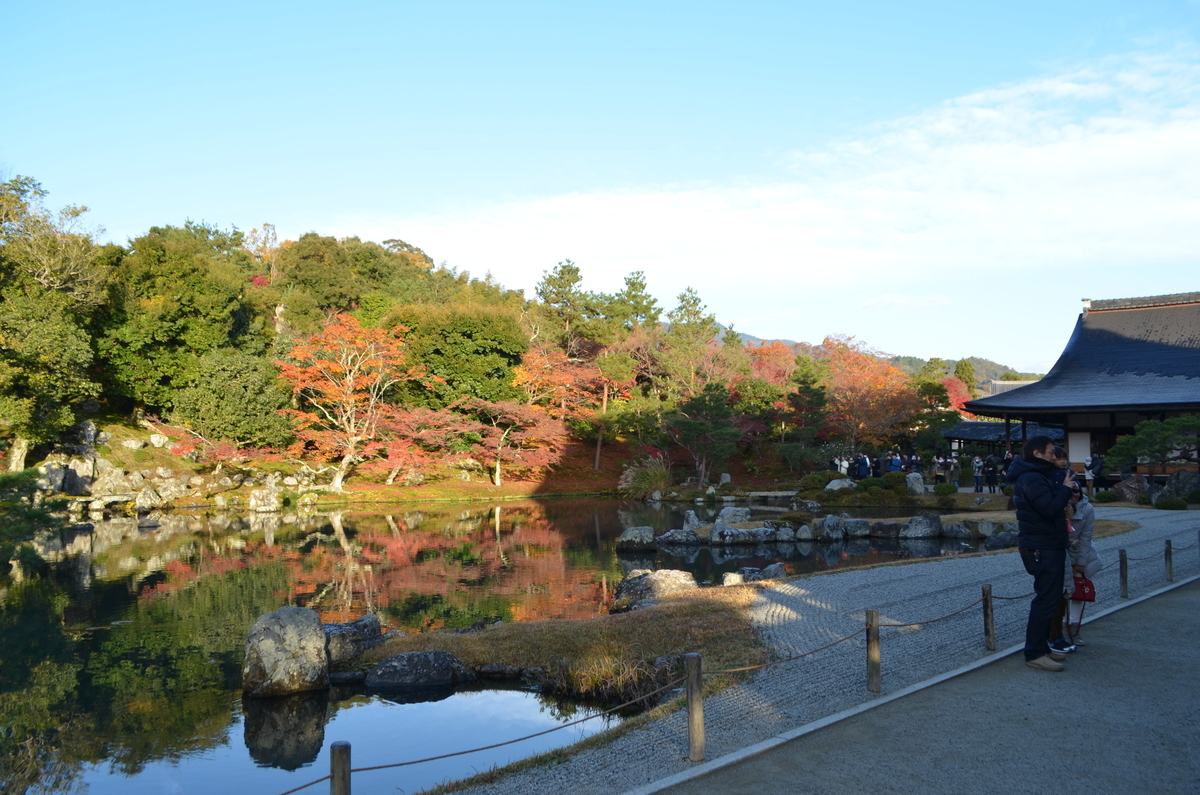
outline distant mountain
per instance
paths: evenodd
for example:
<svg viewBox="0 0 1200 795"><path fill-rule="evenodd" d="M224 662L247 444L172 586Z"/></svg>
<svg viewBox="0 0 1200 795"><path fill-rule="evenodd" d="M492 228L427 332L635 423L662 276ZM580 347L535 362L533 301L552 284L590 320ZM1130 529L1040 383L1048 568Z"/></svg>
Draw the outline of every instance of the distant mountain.
<svg viewBox="0 0 1200 795"><path fill-rule="evenodd" d="M967 361L971 362L975 372L977 384L992 380L1000 380L1005 373L1017 372L1012 368L993 361L976 357L968 357ZM911 375L921 370L926 365L927 360L916 357L906 356L897 356L890 359L891 363L899 369ZM1026 373L1018 373L1022 380L1036 380L1041 378L1044 374ZM948 370L951 374L958 360L946 359Z"/></svg>

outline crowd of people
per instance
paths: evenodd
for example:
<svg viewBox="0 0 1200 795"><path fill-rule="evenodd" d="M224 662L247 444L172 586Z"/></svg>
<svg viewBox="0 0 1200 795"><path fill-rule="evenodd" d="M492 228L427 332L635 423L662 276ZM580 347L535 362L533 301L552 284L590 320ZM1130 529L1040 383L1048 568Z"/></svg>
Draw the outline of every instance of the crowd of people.
<svg viewBox="0 0 1200 795"><path fill-rule="evenodd" d="M918 473L924 475L928 469L935 483L950 483L959 488L965 464L970 466L974 484L974 492L996 494L1002 482L1007 479L1010 467L1016 458L1010 450L1002 455L993 454L982 457L977 455L961 464L957 454L931 456L927 463L918 453L910 455L891 450L873 459L865 453L848 456L836 456L828 462L829 469L853 480L860 480L870 477L879 477L888 472ZM1085 458L1083 474L1086 482L1088 496L1092 495L1095 487L1101 486L1105 460L1101 456Z"/></svg>

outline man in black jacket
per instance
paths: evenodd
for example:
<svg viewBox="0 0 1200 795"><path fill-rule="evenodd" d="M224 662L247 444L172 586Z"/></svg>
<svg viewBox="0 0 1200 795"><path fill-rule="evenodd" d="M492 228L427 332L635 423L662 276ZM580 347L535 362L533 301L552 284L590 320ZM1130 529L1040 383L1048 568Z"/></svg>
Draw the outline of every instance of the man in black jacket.
<svg viewBox="0 0 1200 795"><path fill-rule="evenodd" d="M1038 670L1063 671L1061 663L1065 656L1050 649L1048 642L1050 624L1061 600L1068 539L1065 510L1072 496L1074 475L1070 469L1060 470L1055 465L1055 442L1048 437L1039 435L1029 439L1024 446L1022 456L1013 460L1007 471L1007 479L1012 485L1018 523L1018 546L1022 562L1027 572L1034 577L1035 595L1030 607L1024 653L1027 665Z"/></svg>

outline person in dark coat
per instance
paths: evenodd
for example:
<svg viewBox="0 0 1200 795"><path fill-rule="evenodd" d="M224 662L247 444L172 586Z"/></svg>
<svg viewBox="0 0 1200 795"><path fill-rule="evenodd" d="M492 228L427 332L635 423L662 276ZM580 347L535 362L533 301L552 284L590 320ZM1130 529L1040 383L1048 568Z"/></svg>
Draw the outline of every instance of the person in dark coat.
<svg viewBox="0 0 1200 795"><path fill-rule="evenodd" d="M1025 442L1021 457L1014 459L1008 468L1007 479L1012 485L1018 524L1018 546L1023 567L1034 579L1035 595L1031 603L1027 627L1024 655L1028 666L1041 671L1062 671L1065 655L1051 650L1048 642L1050 625L1061 600L1068 538L1065 510L1071 499L1074 487L1074 471L1056 468L1055 442L1047 436L1037 435Z"/></svg>

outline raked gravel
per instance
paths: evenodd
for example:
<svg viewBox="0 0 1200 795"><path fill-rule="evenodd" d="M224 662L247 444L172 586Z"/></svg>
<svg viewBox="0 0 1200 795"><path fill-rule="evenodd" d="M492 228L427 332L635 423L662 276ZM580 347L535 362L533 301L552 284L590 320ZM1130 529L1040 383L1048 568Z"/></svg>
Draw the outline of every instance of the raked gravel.
<svg viewBox="0 0 1200 795"><path fill-rule="evenodd" d="M800 654L857 632L863 627L866 609L877 609L883 624L921 622L943 616L981 599L981 585L991 583L996 597L1030 594L1031 582L1015 553L968 557L945 557L925 562L804 577L764 590L753 607L753 617L776 660ZM865 636L861 634L809 657L771 667L705 701L707 759L713 759L823 717L880 697L866 689ZM512 775L499 782L467 790L471 795L616 794L663 778L688 768L686 711L680 710L599 748L582 752L561 763ZM1164 540L1169 538L1178 550L1174 556L1175 578L1180 579L1200 572L1199 512L1097 507L1097 518L1136 521L1139 530L1095 542L1106 567L1095 579L1101 604L1119 599L1118 549L1128 550L1130 595L1135 597L1165 584ZM918 627L881 630L883 696L986 656L981 605L950 618ZM996 645L1001 649L1021 642L1030 599L995 600Z"/></svg>

